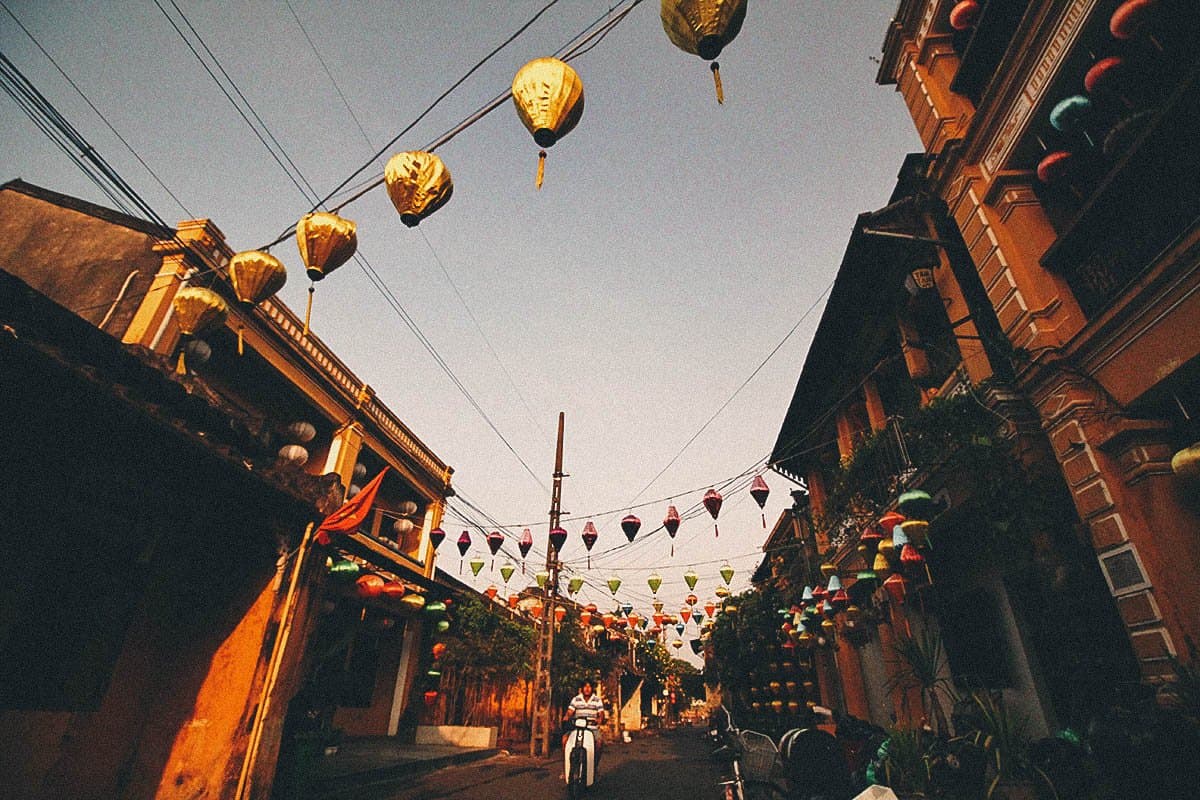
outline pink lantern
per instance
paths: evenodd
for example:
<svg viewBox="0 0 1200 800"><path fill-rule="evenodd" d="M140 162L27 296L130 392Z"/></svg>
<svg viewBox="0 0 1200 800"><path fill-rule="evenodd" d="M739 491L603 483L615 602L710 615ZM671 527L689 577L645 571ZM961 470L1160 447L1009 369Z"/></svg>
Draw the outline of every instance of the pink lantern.
<svg viewBox="0 0 1200 800"><path fill-rule="evenodd" d="M704 506L714 520L714 527L715 535L719 537L719 529L716 523L723 499L719 492L714 489L709 489L705 494L702 501Z"/></svg>
<svg viewBox="0 0 1200 800"><path fill-rule="evenodd" d="M591 520L586 522L582 535L583 540L588 553L587 561L588 569L590 569L590 553L594 544L598 538L598 532Z"/></svg>
<svg viewBox="0 0 1200 800"><path fill-rule="evenodd" d="M446 532L439 527L431 530L429 537L434 549L436 551L442 542L446 537Z"/></svg>
<svg viewBox="0 0 1200 800"><path fill-rule="evenodd" d="M551 544L556 552L561 552L562 548L565 543L568 536L567 531L559 526L550 530L549 537Z"/></svg>
<svg viewBox="0 0 1200 800"><path fill-rule="evenodd" d="M498 531L492 531L487 535L486 540L487 544L492 555L492 562L491 569L494 569L494 562L495 556L503 544L504 540L504 535Z"/></svg>
<svg viewBox="0 0 1200 800"><path fill-rule="evenodd" d="M961 31L972 28L977 24L982 9L978 0L962 0L951 9L949 20L951 26L954 30Z"/></svg>
<svg viewBox="0 0 1200 800"><path fill-rule="evenodd" d="M460 575L462 571L463 558L470 547L471 539L469 532L464 530L458 539L457 546L460 553Z"/></svg>
<svg viewBox="0 0 1200 800"><path fill-rule="evenodd" d="M629 542L632 543L641 526L641 522L639 518L631 513L621 520L621 527Z"/></svg>
<svg viewBox="0 0 1200 800"><path fill-rule="evenodd" d="M674 549L673 540L678 530L681 523L681 518L675 506L671 505L668 509L666 516L663 521L663 526L672 540L671 549L671 554L673 558Z"/></svg>
<svg viewBox="0 0 1200 800"><path fill-rule="evenodd" d="M525 528L522 533L518 545L522 560L522 574L525 574L525 559L533 545L532 535L530 529Z"/></svg>
<svg viewBox="0 0 1200 800"><path fill-rule="evenodd" d="M765 509L765 504L767 500L770 490L762 476L760 475L754 478L750 490L752 496L761 509ZM762 520L763 528L766 528L764 511L762 515Z"/></svg>

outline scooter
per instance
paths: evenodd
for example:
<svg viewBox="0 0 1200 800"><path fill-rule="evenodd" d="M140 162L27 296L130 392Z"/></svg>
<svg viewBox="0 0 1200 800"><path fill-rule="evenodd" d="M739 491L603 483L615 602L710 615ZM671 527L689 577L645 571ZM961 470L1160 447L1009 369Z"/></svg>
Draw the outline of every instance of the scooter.
<svg viewBox="0 0 1200 800"><path fill-rule="evenodd" d="M581 717L575 719L567 736L564 748L564 774L566 778L568 799L575 800L581 798L585 790L594 784L596 768L596 742L594 729L589 728L587 719Z"/></svg>

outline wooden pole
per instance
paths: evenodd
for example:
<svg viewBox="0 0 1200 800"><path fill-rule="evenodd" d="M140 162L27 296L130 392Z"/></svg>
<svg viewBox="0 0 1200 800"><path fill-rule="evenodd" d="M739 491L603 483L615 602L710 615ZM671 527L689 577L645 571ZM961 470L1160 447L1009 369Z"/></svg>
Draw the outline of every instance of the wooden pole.
<svg viewBox="0 0 1200 800"><path fill-rule="evenodd" d="M552 689L553 684L551 670L554 635L554 610L558 594L559 561L554 546L548 539L546 559L546 570L549 575L544 591L543 612L540 620L531 723L530 756L549 757L551 733ZM549 515L550 531L559 526L561 517L561 492L563 473L564 412L559 412L555 463L553 477L551 506Z"/></svg>

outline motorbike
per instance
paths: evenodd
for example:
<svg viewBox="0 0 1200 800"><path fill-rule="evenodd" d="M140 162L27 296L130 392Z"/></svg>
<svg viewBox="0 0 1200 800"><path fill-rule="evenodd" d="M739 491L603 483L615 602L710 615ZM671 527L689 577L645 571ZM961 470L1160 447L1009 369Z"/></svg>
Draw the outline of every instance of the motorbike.
<svg viewBox="0 0 1200 800"><path fill-rule="evenodd" d="M581 717L573 720L564 745L564 774L567 786L567 795L570 800L577 800L582 797L587 788L594 784L596 772L596 744L595 731L588 726L588 721Z"/></svg>

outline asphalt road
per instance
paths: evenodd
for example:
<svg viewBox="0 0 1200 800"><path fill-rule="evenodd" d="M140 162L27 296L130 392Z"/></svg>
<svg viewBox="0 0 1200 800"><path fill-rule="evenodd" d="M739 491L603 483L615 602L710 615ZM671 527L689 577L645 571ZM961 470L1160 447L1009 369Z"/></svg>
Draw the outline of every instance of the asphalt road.
<svg viewBox="0 0 1200 800"><path fill-rule="evenodd" d="M699 729L687 729L635 740L630 744L608 742L600 765L598 779L587 795L592 800L700 800L717 797L718 765L709 759L709 749ZM365 790L355 795L361 800L550 800L566 797L560 750L557 757L548 761L519 755L501 756L474 764L448 768L413 779L413 783L399 791L395 787L375 793Z"/></svg>

